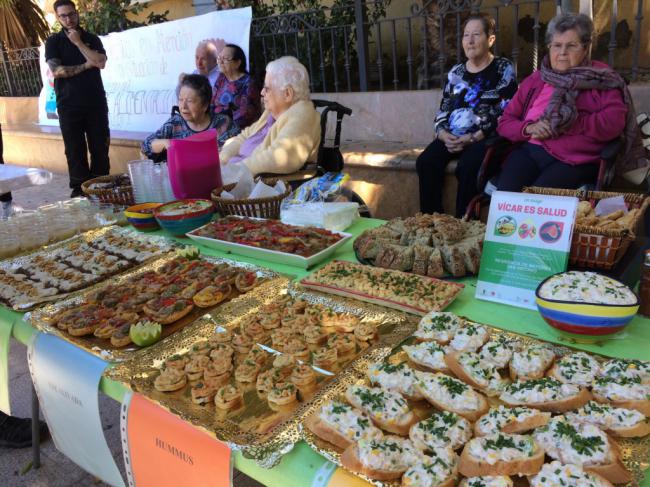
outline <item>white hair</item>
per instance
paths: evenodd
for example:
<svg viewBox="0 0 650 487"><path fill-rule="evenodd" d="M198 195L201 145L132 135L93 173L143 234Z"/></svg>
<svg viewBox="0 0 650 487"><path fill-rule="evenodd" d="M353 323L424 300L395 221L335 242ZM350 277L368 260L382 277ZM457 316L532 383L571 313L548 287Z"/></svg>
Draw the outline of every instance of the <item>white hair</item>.
<svg viewBox="0 0 650 487"><path fill-rule="evenodd" d="M284 90L290 86L294 92L295 101L302 100L310 100L309 75L305 66L292 56L283 56L267 64L266 69L267 74L273 75L273 82L276 88Z"/></svg>
<svg viewBox="0 0 650 487"><path fill-rule="evenodd" d="M205 49L208 54L214 57L215 61L219 53L217 47L212 40L208 39L206 39L201 41L197 44L196 51L200 49Z"/></svg>

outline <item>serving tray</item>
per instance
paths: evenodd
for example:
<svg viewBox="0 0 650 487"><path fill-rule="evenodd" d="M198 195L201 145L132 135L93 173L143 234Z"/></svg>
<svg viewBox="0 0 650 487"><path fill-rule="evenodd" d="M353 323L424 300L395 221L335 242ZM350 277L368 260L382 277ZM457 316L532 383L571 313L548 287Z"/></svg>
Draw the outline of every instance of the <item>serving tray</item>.
<svg viewBox="0 0 650 487"><path fill-rule="evenodd" d="M252 458L261 466L270 468L301 439L300 423L311 404L332 388L337 388L339 383L348 383L350 374L356 379L358 367L354 364L365 360L365 356L373 353L376 348L389 349L414 331L417 321L406 314L360 302L309 291L299 286L282 285L268 286L250 296L242 296L240 300L231 302L204 316L193 327L182 330L171 340L158 347L152 347L106 371L105 375L146 396L164 408L228 444L230 448L242 451L248 458ZM315 390L303 396L300 390L299 400L290 407L274 410L270 408L266 399L257 392L254 383L248 386L237 383L244 394L244 407L225 414L218 411L212 403L202 406L192 403L188 385L176 392L161 392L155 389L154 382L164 361L172 355L187 353L196 343L203 342L218 329L234 330L248 317L257 313L262 306L276 302L288 293L311 304L326 306L336 312L350 313L365 321L376 324L379 336L367 346L359 347L353 357L328 370L315 368L318 384ZM274 355L280 355L268 341L257 341L263 348ZM236 355L235 364L240 363L241 357ZM231 384L236 384L235 379L230 377Z"/></svg>
<svg viewBox="0 0 650 487"><path fill-rule="evenodd" d="M133 344L122 347L116 347L111 344L110 339L97 338L93 335L81 336L74 336L56 327L53 323L57 314L63 311L83 304L89 294L109 286L118 286L132 278L158 269L177 256L168 256L157 260L145 266L109 280L59 302L47 305L27 314L25 319L31 322L33 326L40 330L57 336L107 361L114 362L121 361L139 352L146 350ZM216 264L227 264L232 267L257 273L258 285L250 291L232 297L223 302L208 308L202 308L196 307L187 315L173 323L162 326L162 336L161 341L146 348L161 346L166 338L191 325L205 313L225 305L230 301L239 301L248 296L266 292L276 286L280 286L289 281L287 278L267 269L251 264L237 262L227 259L203 256L202 260Z"/></svg>
<svg viewBox="0 0 650 487"><path fill-rule="evenodd" d="M318 413L323 405L332 400L338 400L347 403L344 397L345 391L350 385L359 384L370 385L365 373L371 363L384 361L394 364L405 362L414 370L431 371L411 362L403 349L404 345L416 344L415 336L409 336L396 346L378 347L355 363L345 381L341 380L334 387L330 388L315 401L310 406L304 413L305 418ZM650 435L642 438L614 438L620 448L622 462L632 475L633 480L625 487L634 487L640 485L649 466L650 450ZM559 345L481 324L490 331L491 338L503 338L520 342L524 348L542 344L553 350L557 358L567 354L582 351ZM312 433L302 422L302 437L311 448L338 466L344 468L340 460L342 450ZM417 401L407 400L410 408L420 420L430 417L437 410L425 401ZM401 484L399 479L395 481L384 481L374 480L362 474L350 472L377 487L399 487ZM491 408L502 404L496 397L487 397ZM601 363L612 358L586 352ZM526 481L513 476L514 486L528 486ZM454 485L462 478L460 474ZM444 373L454 376L449 371ZM459 456L462 449L457 449ZM546 463L550 461L548 455Z"/></svg>
<svg viewBox="0 0 650 487"><path fill-rule="evenodd" d="M186 234L189 238L207 247L222 251L280 264L284 264L305 269L307 269L329 258L344 244L351 239L352 235L344 232L331 232L341 236L342 238L332 245L317 253L311 256L307 257L264 248L251 246L202 236L194 234L206 226L204 226Z"/></svg>

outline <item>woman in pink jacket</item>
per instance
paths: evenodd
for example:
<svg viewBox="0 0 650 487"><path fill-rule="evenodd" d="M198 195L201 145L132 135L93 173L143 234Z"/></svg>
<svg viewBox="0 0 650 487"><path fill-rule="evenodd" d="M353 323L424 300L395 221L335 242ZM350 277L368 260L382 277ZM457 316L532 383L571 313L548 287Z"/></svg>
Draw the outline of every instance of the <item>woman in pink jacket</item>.
<svg viewBox="0 0 650 487"><path fill-rule="evenodd" d="M536 186L560 188L574 188L597 181L599 154L608 142L620 136L626 128L629 98L624 80L608 66L589 58L593 27L592 19L582 14L564 14L556 17L549 23L546 36L549 54L543 59L541 69L524 80L499 121L497 132L514 143L521 143L507 158L497 182L497 189L505 191L521 191L524 186Z"/></svg>

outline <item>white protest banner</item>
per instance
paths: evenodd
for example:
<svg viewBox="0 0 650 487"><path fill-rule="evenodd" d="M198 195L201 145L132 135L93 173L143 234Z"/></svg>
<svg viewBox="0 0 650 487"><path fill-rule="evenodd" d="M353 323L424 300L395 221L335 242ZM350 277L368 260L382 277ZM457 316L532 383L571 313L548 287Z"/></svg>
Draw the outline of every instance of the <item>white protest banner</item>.
<svg viewBox="0 0 650 487"><path fill-rule="evenodd" d="M250 24L252 16L251 7L218 11L202 15L129 30L100 37L108 57L106 67L101 73L108 100L110 129L115 130L150 132L156 130L169 116L172 108L176 103L176 89L180 72L191 73L195 68L195 50L198 43L205 39L222 39L227 43L239 44L248 57ZM39 98L39 124L58 125L52 77L44 58L44 48L41 46L41 75L44 85Z"/></svg>
<svg viewBox="0 0 650 487"><path fill-rule="evenodd" d="M57 449L85 470L113 487L124 487L124 482L106 442L99 414L98 395L98 386L104 370L107 364L100 359L57 337L43 333L37 333L32 339L28 347L28 362L32 378L44 416Z"/></svg>
<svg viewBox="0 0 650 487"><path fill-rule="evenodd" d="M476 298L504 303L535 310L535 291L539 283L550 275L566 270L568 261L574 223L578 201L576 197L565 197L523 193L496 192L492 195L476 290Z"/></svg>

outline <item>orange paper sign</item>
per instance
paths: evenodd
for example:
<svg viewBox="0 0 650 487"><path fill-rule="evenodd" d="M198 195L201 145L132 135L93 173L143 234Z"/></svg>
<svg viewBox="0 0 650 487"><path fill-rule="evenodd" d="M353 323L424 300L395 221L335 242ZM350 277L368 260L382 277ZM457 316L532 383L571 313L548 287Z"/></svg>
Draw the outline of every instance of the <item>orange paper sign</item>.
<svg viewBox="0 0 650 487"><path fill-rule="evenodd" d="M232 486L231 452L227 445L216 440L138 394L133 394L128 409L126 432L128 440L128 452L127 469L130 467L135 486L177 487L181 485L202 486ZM122 434L126 434L123 427Z"/></svg>

